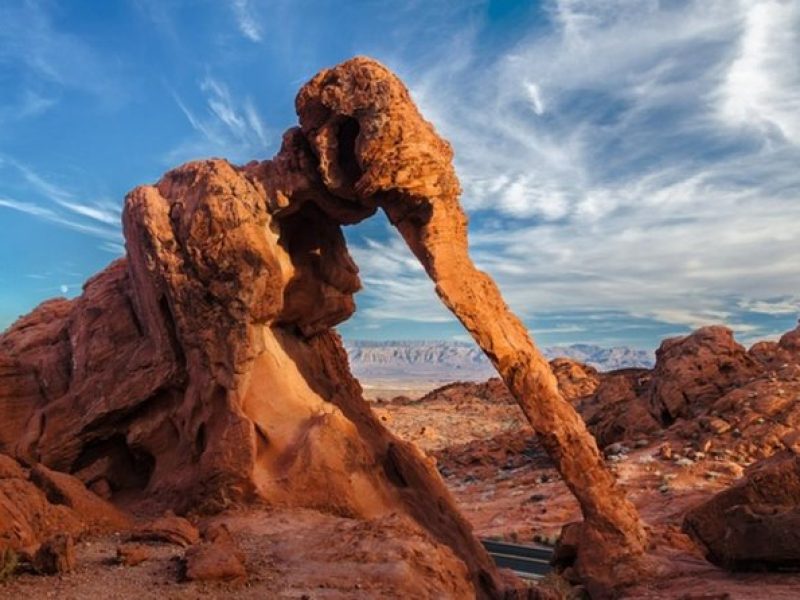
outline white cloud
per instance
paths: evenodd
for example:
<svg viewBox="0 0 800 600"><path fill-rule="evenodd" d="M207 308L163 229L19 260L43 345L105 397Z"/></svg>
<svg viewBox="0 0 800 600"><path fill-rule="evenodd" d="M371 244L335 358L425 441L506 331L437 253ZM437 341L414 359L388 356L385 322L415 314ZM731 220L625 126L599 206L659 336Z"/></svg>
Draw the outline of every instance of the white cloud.
<svg viewBox="0 0 800 600"><path fill-rule="evenodd" d="M402 320L423 323L441 323L452 322L453 318L440 302L435 293L433 284L424 272L419 262L412 255L396 232L387 229L387 240L379 241L367 238L362 244L350 244L350 251L361 272L362 282L368 296L374 300L371 306L362 306L359 300L358 318L365 320L368 326L371 322L387 320Z"/></svg>
<svg viewBox="0 0 800 600"><path fill-rule="evenodd" d="M200 90L204 95L205 107L200 109L189 108L182 98L173 90L172 95L178 107L194 130L201 136L186 140L168 153L166 160L171 163L204 157L209 155L224 156L233 160L249 160L259 156L267 156L270 143L270 133L250 97L246 97L240 102L234 97L225 83L207 75L199 84Z"/></svg>
<svg viewBox="0 0 800 600"><path fill-rule="evenodd" d="M720 89L720 112L725 121L737 126L774 128L794 144L800 144L800 68L798 64L800 48L800 3L786 0L762 0L755 2L741 0L740 5L743 12L743 31L739 43L736 59L731 63Z"/></svg>
<svg viewBox="0 0 800 600"><path fill-rule="evenodd" d="M262 41L262 32L259 24L253 14L248 0L233 0L232 6L237 23L241 33L248 39L254 42L258 42Z"/></svg>
<svg viewBox="0 0 800 600"><path fill-rule="evenodd" d="M497 279L512 308L528 318L555 311L598 312L613 311L653 322L691 327L725 321L740 333L769 333L749 320L757 314L790 314L788 305L762 305L768 299L795 297L800 285L796 258L800 253L800 154L794 129L800 116L797 50L798 3L705 1L683 3L565 0L549 4L555 27L549 31L539 28L492 61L482 52L473 29L454 36L453 48L405 70L406 80L422 112L454 146L457 170L465 190L462 201L471 213L472 252L479 265ZM391 314L428 314L433 297L395 261L386 266L373 259L365 269L370 281L402 275L398 296L377 296L394 305Z"/></svg>
<svg viewBox="0 0 800 600"><path fill-rule="evenodd" d="M6 198L0 198L0 207L4 207L31 215L50 219L56 216L54 212L46 208L33 203L22 202Z"/></svg>
<svg viewBox="0 0 800 600"><path fill-rule="evenodd" d="M755 313L770 315L785 315L800 314L800 297L794 297L775 300L746 300L740 301L739 306L742 310Z"/></svg>
<svg viewBox="0 0 800 600"><path fill-rule="evenodd" d="M4 169L3 188L11 185L21 177L21 181L16 184L24 189L27 197L39 198L37 202L26 200L22 201L7 197L0 197L0 207L17 211L104 240L103 244L110 243L120 243L122 239L121 226L121 210L119 205L105 201L81 201L75 198L73 193L46 179L29 167L5 155L0 161L0 171Z"/></svg>
<svg viewBox="0 0 800 600"><path fill-rule="evenodd" d="M34 203L26 202L5 198L0 198L0 208L6 208L27 214L62 226L76 231L118 243L122 240L122 235L120 231L108 229L103 227L75 220L50 209Z"/></svg>
<svg viewBox="0 0 800 600"><path fill-rule="evenodd" d="M532 108L536 115L542 115L545 111L544 103L541 96L541 92L539 86L532 82L528 82L524 85L529 96Z"/></svg>

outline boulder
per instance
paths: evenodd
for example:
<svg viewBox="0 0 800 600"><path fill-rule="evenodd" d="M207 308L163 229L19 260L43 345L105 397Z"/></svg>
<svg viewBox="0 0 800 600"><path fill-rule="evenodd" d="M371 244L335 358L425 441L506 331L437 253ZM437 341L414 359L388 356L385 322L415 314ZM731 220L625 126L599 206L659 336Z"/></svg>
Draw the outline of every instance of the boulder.
<svg viewBox="0 0 800 600"><path fill-rule="evenodd" d="M144 545L133 543L125 543L117 547L116 555L115 559L117 563L127 566L135 566L150 559L152 554L151 549Z"/></svg>
<svg viewBox="0 0 800 600"><path fill-rule="evenodd" d="M691 417L704 409L727 391L748 381L761 373L761 367L734 339L732 331L724 326L711 326L701 328L687 336L665 340L656 352L656 364L653 371L648 401L651 414L665 426L672 424L679 417Z"/></svg>
<svg viewBox="0 0 800 600"><path fill-rule="evenodd" d="M184 560L185 566L185 575L188 580L202 581L209 580L243 580L247 574L245 563L245 556L233 538L227 527L222 524L211 526L206 532L204 541L187 549Z"/></svg>
<svg viewBox="0 0 800 600"><path fill-rule="evenodd" d="M79 536L88 531L109 532L127 528L131 525L131 519L115 507L87 490L80 481L70 475L52 472L41 465L35 465L30 471L8 456L0 455L0 550L8 549L27 557L32 557L44 542L59 534Z"/></svg>
<svg viewBox="0 0 800 600"><path fill-rule="evenodd" d="M600 383L600 376L597 370L593 367L568 358L556 358L550 361L550 365L558 381L559 388L564 397L569 400L576 400L593 394Z"/></svg>
<svg viewBox="0 0 800 600"><path fill-rule="evenodd" d="M200 534L197 528L186 519L169 513L162 517L141 526L129 536L131 540L162 542L187 547L199 542Z"/></svg>
<svg viewBox="0 0 800 600"><path fill-rule="evenodd" d="M759 570L800 569L800 456L784 454L776 456L752 467L740 482L688 512L683 525L685 531L705 549L707 558L714 563L730 570Z"/></svg>

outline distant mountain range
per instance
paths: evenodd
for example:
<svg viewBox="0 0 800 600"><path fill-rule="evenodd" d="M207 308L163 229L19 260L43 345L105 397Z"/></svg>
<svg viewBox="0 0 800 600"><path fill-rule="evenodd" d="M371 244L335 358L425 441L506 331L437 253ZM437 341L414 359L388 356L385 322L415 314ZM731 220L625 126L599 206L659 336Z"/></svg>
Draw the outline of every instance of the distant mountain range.
<svg viewBox="0 0 800 600"><path fill-rule="evenodd" d="M352 372L359 378L366 380L373 379L430 381L483 380L496 374L486 357L474 344L454 341L346 341L345 346L349 355ZM576 344L568 346L549 347L542 349L548 358L567 357L590 365L602 371L633 367L652 367L654 360L653 352L625 347L606 348L587 344Z"/></svg>

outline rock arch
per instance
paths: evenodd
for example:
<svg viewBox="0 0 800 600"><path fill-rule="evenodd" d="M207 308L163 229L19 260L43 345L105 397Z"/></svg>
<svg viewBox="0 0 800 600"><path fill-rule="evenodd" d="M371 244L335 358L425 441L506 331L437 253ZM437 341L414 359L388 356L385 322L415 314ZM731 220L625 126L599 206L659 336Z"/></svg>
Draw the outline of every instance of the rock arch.
<svg viewBox="0 0 800 600"><path fill-rule="evenodd" d="M373 59L356 58L317 75L299 91L296 102L300 126L286 132L280 152L271 160L235 167L223 160L197 161L168 172L157 184L138 187L127 196L123 219L127 255L88 281L79 299L46 301L0 337L0 452L75 474L91 486L100 481L116 495L179 509L218 510L235 503L257 500L280 505L312 507L368 519L400 512L450 548L467 564L478 597L500 597L502 585L490 560L455 507L433 466L412 446L393 437L374 418L348 368L347 359L333 327L354 313L353 295L360 287L357 268L348 254L341 229L383 209L436 284L437 293L485 351L514 394L585 514L577 567L586 578L610 584L621 576L616 567L642 552L646 538L635 509L614 482L581 418L559 393L555 378L521 323L508 309L493 281L474 267L468 255L467 220L458 202L460 189L452 164L452 150L423 119L400 80ZM118 478L122 463L140 465L137 477Z"/></svg>

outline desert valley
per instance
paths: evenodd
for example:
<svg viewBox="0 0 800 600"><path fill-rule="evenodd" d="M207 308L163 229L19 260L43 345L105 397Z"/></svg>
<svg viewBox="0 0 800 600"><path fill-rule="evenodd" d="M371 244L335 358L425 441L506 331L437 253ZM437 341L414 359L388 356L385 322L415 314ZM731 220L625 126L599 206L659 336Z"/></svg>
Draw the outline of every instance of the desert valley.
<svg viewBox="0 0 800 600"><path fill-rule="evenodd" d="M167 172L156 184L137 187L126 197L124 213L125 255L85 282L78 298L47 300L0 335L0 598L555 598L795 599L800 590L800 327L746 349L725 326L709 326L663 341L654 356L625 348L561 347L541 354L490 278L472 265L450 146L421 115L401 81L379 62L360 56L318 73L297 94L299 125L288 130L274 159L237 166L221 159L194 161ZM343 343L334 327L352 316L361 282L341 229L383 211L435 285L437 294L477 344ZM504 541L550 549L551 571L530 580L497 565L480 540Z"/></svg>

